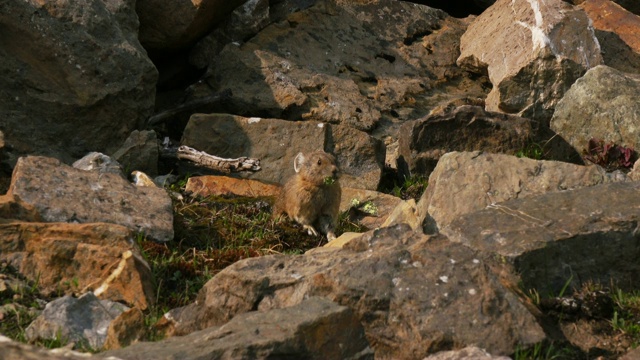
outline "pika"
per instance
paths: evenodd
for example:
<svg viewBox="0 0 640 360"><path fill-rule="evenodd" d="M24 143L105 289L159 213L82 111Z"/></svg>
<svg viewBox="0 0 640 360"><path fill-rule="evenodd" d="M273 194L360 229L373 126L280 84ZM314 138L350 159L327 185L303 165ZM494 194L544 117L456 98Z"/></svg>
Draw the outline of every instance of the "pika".
<svg viewBox="0 0 640 360"><path fill-rule="evenodd" d="M294 169L296 173L285 183L275 203L273 212L275 216L285 213L292 219L303 226L309 235L317 236L319 231L327 235L328 240L335 239L335 229L338 216L341 194L341 188L338 182L339 171L334 156L323 151L318 151L305 155L299 152L294 161Z"/></svg>

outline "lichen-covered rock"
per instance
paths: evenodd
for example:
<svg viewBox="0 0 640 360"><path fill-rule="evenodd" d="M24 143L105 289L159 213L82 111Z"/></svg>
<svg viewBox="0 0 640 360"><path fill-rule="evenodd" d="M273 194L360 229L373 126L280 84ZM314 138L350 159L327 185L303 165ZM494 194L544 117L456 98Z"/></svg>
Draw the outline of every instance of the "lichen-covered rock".
<svg viewBox="0 0 640 360"><path fill-rule="evenodd" d="M624 73L607 66L599 66L590 70L572 86L557 106L550 127L576 149L581 152L587 149L589 140L595 138L620 145L640 149L640 116L640 104L636 101L640 88L640 75Z"/></svg>
<svg viewBox="0 0 640 360"><path fill-rule="evenodd" d="M606 0L588 0L580 4L591 20L597 37L601 46L604 64L624 72L640 73L640 16L631 13L612 1Z"/></svg>
<svg viewBox="0 0 640 360"><path fill-rule="evenodd" d="M198 51L199 66L207 59L208 70L202 81L192 86L188 95L193 98L203 98L230 88L233 94L225 104L232 113L248 116L258 116L294 120L310 120L345 125L366 131L380 131L380 127L397 132L397 123L427 114L433 106L461 97L484 98L487 90L454 64L459 54L459 39L466 26L466 21L452 18L442 11L407 2L385 0L370 2L357 2L321 0L314 3L303 1L289 7L305 9L287 15L285 19L267 26L246 42L229 43L219 54L214 45L207 53L204 48Z"/></svg>

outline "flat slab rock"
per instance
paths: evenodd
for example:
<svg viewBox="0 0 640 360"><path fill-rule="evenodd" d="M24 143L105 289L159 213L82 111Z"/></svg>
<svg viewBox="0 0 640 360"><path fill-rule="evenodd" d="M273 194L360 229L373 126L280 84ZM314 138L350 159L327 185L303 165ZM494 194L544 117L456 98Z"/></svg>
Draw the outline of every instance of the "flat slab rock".
<svg viewBox="0 0 640 360"><path fill-rule="evenodd" d="M429 185L418 204L421 218L429 217L434 220L438 228L445 228L459 216L481 210L492 204L514 199L535 196L541 194L581 188L614 181L615 178L610 177L598 166L583 166L562 162L537 160L506 155L478 152L452 152L444 155L429 178Z"/></svg>
<svg viewBox="0 0 640 360"><path fill-rule="evenodd" d="M537 289L539 293L558 293L568 282L577 287L581 282L594 281L608 285L612 280L621 287L636 288L640 286L637 275L639 268L637 260L640 255L640 249L637 245L638 222L640 218L640 182L625 182L604 184L574 190L543 194L538 196L512 200L489 206L482 210L459 217L441 231L453 241L459 242L486 253L495 253L514 264L526 287Z"/></svg>
<svg viewBox="0 0 640 360"><path fill-rule="evenodd" d="M8 193L19 198L25 203L34 206L44 221L53 222L84 223L101 222L123 225L137 232L141 232L157 241L168 241L173 239L173 212L171 199L163 189L150 187L136 187L120 176L115 174L80 170L64 164L53 158L29 156L19 159L14 170L11 184Z"/></svg>
<svg viewBox="0 0 640 360"><path fill-rule="evenodd" d="M494 354L504 355L513 353L518 344L525 346L541 341L545 336L535 319L515 295L505 288L490 269L493 259L483 259L480 254L464 246L450 242L444 237L429 237L415 233L406 225L376 230L354 239L342 248L320 248L299 256L267 256L239 261L216 275L201 290L195 303L172 311L165 315L165 324L168 334L182 335L212 326L224 324L239 314L255 310L266 311L301 304L307 296L321 296L351 308L364 326L367 337L379 359L417 359L450 347L452 343L461 346L474 344Z"/></svg>
<svg viewBox="0 0 640 360"><path fill-rule="evenodd" d="M167 359L177 360L218 359L351 359L357 360L373 359L373 352L366 340L362 326L352 311L347 307L338 305L324 298L312 297L294 306L262 312L251 312L239 315L225 325L212 327L181 337L174 337L155 343L138 343L124 349L97 354L98 358L110 359L117 358L128 360Z"/></svg>

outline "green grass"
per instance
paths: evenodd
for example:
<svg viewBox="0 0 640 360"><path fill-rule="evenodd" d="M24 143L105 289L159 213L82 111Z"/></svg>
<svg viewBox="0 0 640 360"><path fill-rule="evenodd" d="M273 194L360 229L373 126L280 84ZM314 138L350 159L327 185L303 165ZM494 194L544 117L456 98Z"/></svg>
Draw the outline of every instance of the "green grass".
<svg viewBox="0 0 640 360"><path fill-rule="evenodd" d="M544 341L544 342L537 343L529 347L518 347L512 357L513 360L548 360L575 359L576 355L573 349L564 345L558 345L553 342Z"/></svg>
<svg viewBox="0 0 640 360"><path fill-rule="evenodd" d="M310 249L323 245L327 241L325 237L310 236L298 225L284 216L273 217L271 213L271 199L224 196L212 196L203 198L183 196L182 200L174 197L174 240L161 244L148 240L142 235L138 236L137 242L145 258L151 267L157 292L157 301L145 313L145 321L148 329L147 340L158 340L161 336L152 325L168 310L186 305L193 302L201 288L217 273L231 264L243 259L271 254L285 254L290 255L301 254ZM348 231L364 231L367 230L351 219L349 212L340 215L336 235Z"/></svg>
<svg viewBox="0 0 640 360"><path fill-rule="evenodd" d="M611 323L613 330L624 335L629 337L634 347L640 346L640 292L636 291L626 292L618 288L611 293L614 304L614 314Z"/></svg>
<svg viewBox="0 0 640 360"><path fill-rule="evenodd" d="M399 175L397 170L389 167L386 167L384 171L378 191L398 197L404 200L413 199L418 201L428 186L428 180L426 177L418 175L413 175L409 177Z"/></svg>
<svg viewBox="0 0 640 360"><path fill-rule="evenodd" d="M515 156L521 158L529 158L537 160L541 160L544 159L544 144L539 143L535 142L529 142L523 149L519 150L515 154Z"/></svg>

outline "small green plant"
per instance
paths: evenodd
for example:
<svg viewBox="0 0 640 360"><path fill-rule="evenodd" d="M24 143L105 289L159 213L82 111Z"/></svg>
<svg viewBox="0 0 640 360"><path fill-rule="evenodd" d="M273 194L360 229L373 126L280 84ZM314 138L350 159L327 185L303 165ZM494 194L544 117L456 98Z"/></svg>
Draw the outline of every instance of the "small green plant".
<svg viewBox="0 0 640 360"><path fill-rule="evenodd" d="M389 193L404 200L412 199L419 200L422 195L426 189L428 185L428 179L418 175L414 175L410 177L404 177L404 181L400 184L396 183Z"/></svg>
<svg viewBox="0 0 640 360"><path fill-rule="evenodd" d="M512 357L515 360L542 360L565 359L574 359L574 353L571 348L563 346L558 346L552 342L541 342L529 347L522 347L518 346Z"/></svg>
<svg viewBox="0 0 640 360"><path fill-rule="evenodd" d="M521 158L529 158L537 160L542 160L544 157L544 151L543 147L540 143L534 142L530 142L532 143L527 144L523 149L519 150L515 153L515 156Z"/></svg>
<svg viewBox="0 0 640 360"><path fill-rule="evenodd" d="M636 346L640 344L640 292L636 291L630 292L626 292L619 288L616 288L612 293L612 297L614 304L614 310L613 317L610 322L613 330L621 333L629 337L633 345Z"/></svg>

